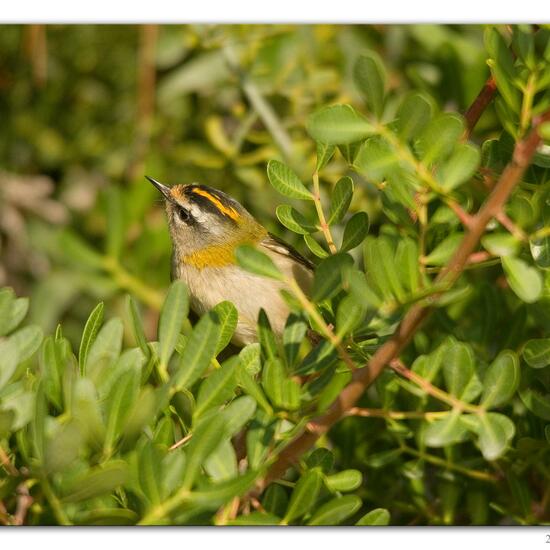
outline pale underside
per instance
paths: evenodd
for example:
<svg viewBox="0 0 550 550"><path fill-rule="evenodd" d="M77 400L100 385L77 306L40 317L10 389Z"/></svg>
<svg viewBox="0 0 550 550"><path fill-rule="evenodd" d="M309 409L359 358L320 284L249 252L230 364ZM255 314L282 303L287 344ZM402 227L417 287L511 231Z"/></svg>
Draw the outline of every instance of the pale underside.
<svg viewBox="0 0 550 550"><path fill-rule="evenodd" d="M247 272L235 265L198 269L183 262L176 266L176 277L185 280L189 288L192 308L199 315L210 309L221 301L230 300L236 307L239 315L237 327L232 342L238 345L244 345L257 341L257 333L256 329L258 316L261 307L265 310L275 334L281 334L290 311L280 291L286 288L286 284ZM269 247L260 244L259 248L270 257L282 272L294 277L302 289L308 294L312 278L312 271L292 258L285 249L270 243Z"/></svg>

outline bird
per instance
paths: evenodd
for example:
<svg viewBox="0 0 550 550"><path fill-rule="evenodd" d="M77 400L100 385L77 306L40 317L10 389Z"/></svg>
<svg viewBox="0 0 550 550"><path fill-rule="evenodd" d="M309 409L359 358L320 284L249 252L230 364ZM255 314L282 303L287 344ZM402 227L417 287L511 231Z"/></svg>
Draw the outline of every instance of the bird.
<svg viewBox="0 0 550 550"><path fill-rule="evenodd" d="M229 300L235 305L238 313L237 325L231 342L239 347L258 341L257 324L259 312L263 309L276 336L282 335L290 309L280 291L290 290L286 282L267 278L246 271L237 264L235 254L237 247L244 244L252 245L269 257L283 274L294 278L306 295L310 293L313 277L313 264L287 243L269 232L236 200L224 192L206 185L194 183L168 186L150 177L144 176L163 194L172 246L172 279L183 279L188 287L191 309L200 316L222 301Z"/></svg>

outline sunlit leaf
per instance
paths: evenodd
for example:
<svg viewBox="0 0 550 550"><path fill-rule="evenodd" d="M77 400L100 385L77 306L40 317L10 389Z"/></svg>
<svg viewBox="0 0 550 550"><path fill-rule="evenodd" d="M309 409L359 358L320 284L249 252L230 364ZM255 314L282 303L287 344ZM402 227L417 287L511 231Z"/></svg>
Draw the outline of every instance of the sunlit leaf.
<svg viewBox="0 0 550 550"><path fill-rule="evenodd" d="M290 198L305 200L312 200L311 192L306 188L295 173L287 166L281 162L272 159L268 164L267 169L268 178L273 187L281 194Z"/></svg>
<svg viewBox="0 0 550 550"><path fill-rule="evenodd" d="M374 133L375 130L371 123L363 116L358 113L349 105L334 105L332 106L324 107L311 115L308 120L307 129L312 138L330 145L349 144L364 138Z"/></svg>

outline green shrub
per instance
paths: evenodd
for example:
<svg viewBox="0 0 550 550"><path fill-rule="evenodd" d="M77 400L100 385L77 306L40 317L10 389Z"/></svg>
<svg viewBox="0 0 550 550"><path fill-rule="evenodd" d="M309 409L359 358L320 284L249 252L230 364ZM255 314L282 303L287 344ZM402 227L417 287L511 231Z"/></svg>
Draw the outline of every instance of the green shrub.
<svg viewBox="0 0 550 550"><path fill-rule="evenodd" d="M229 345L238 318L233 304L224 301L193 324L188 320L188 289L176 280L165 296L136 278L123 255L127 227L120 188L111 190L102 252L70 231L61 235L64 251L82 270L108 282L108 293L126 289L148 305L161 307L156 342L147 338L137 303L129 296L124 313L104 319L103 302L91 311L74 348L60 323L52 336L32 324L20 328L30 303L6 288L0 292L0 492L2 522L16 522L16 509L27 506L23 520L30 524L150 524L327 525L547 523L550 435L550 231L549 132L550 29L514 27L508 44L497 28L486 29L485 40L492 77L466 116L443 110L427 92L392 90L381 57L366 49L351 70L364 107L332 103L310 114L306 127L315 145L316 161L309 185L292 159L269 161L266 174L273 187L289 201L276 209L279 221L317 258L312 296L305 296L291 279L293 313L279 342L264 318L259 319L259 342L237 351ZM480 115L494 95L499 128L479 145L469 139ZM281 277L263 254L244 247L237 254L241 266L264 276ZM303 338L309 327L321 334L318 344Z"/></svg>

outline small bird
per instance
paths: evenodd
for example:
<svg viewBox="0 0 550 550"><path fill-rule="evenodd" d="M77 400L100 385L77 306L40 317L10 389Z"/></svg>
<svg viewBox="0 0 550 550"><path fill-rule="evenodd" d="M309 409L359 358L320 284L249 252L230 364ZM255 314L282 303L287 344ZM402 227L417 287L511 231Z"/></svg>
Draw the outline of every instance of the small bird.
<svg viewBox="0 0 550 550"><path fill-rule="evenodd" d="M170 234L173 245L172 264L172 279L183 279L188 286L192 308L199 316L223 300L230 300L238 310L238 324L232 342L241 346L257 341L257 320L261 307L265 310L275 335L281 335L290 310L280 291L288 288L285 283L253 274L244 270L236 263L235 251L238 246L244 244L253 245L270 257L281 272L293 277L305 293L309 292L313 276L313 265L299 254L295 249L267 231L241 204L222 191L204 185L192 184L182 184L169 187L146 175L149 181L161 192L165 199Z"/></svg>

